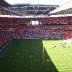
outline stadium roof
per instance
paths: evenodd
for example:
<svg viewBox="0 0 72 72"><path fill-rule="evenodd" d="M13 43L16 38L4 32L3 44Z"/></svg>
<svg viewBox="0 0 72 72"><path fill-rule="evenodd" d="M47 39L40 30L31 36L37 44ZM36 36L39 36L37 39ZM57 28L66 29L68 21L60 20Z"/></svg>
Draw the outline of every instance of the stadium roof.
<svg viewBox="0 0 72 72"><path fill-rule="evenodd" d="M59 5L51 5L47 4L49 5L41 4L15 4L11 6L20 7L26 6L29 7L27 6L36 7L59 7Z"/></svg>
<svg viewBox="0 0 72 72"><path fill-rule="evenodd" d="M70 8L72 8L72 0L68 2L54 10L49 13L52 14L58 12L69 9Z"/></svg>

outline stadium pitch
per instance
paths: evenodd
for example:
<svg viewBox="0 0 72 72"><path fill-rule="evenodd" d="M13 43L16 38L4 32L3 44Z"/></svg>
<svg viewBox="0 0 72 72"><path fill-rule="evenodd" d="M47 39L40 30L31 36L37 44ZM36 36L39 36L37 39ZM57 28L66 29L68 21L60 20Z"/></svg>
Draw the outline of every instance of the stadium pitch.
<svg viewBox="0 0 72 72"><path fill-rule="evenodd" d="M70 45L66 43L62 40L53 40L37 39L20 39L18 40L13 40L12 42L5 50L0 56L0 72L72 72L72 45Z"/></svg>

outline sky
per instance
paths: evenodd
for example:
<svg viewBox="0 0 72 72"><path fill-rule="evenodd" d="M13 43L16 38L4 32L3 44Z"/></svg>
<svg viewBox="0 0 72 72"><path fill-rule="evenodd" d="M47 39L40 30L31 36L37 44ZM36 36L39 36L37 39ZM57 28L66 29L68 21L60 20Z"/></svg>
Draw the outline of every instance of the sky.
<svg viewBox="0 0 72 72"><path fill-rule="evenodd" d="M23 4L27 3L34 4L43 4L56 5L60 5L60 6L72 0L4 0L11 4Z"/></svg>

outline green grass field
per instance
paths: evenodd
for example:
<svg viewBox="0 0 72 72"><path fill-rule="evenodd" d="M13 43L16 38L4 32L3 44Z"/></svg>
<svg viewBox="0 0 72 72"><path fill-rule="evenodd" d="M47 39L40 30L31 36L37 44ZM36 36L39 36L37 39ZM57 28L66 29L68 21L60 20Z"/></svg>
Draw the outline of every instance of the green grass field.
<svg viewBox="0 0 72 72"><path fill-rule="evenodd" d="M66 43L62 40L52 40L36 39L23 39L25 40L21 39L23 40L14 40L4 52L4 53L0 55L0 72L72 72L72 46Z"/></svg>

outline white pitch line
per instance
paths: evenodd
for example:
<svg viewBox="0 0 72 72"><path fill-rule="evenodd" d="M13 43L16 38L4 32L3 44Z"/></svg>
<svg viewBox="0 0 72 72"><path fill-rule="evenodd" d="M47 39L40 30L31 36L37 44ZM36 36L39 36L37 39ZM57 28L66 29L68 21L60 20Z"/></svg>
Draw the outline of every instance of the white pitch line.
<svg viewBox="0 0 72 72"><path fill-rule="evenodd" d="M43 48L43 64L44 62L44 46Z"/></svg>

